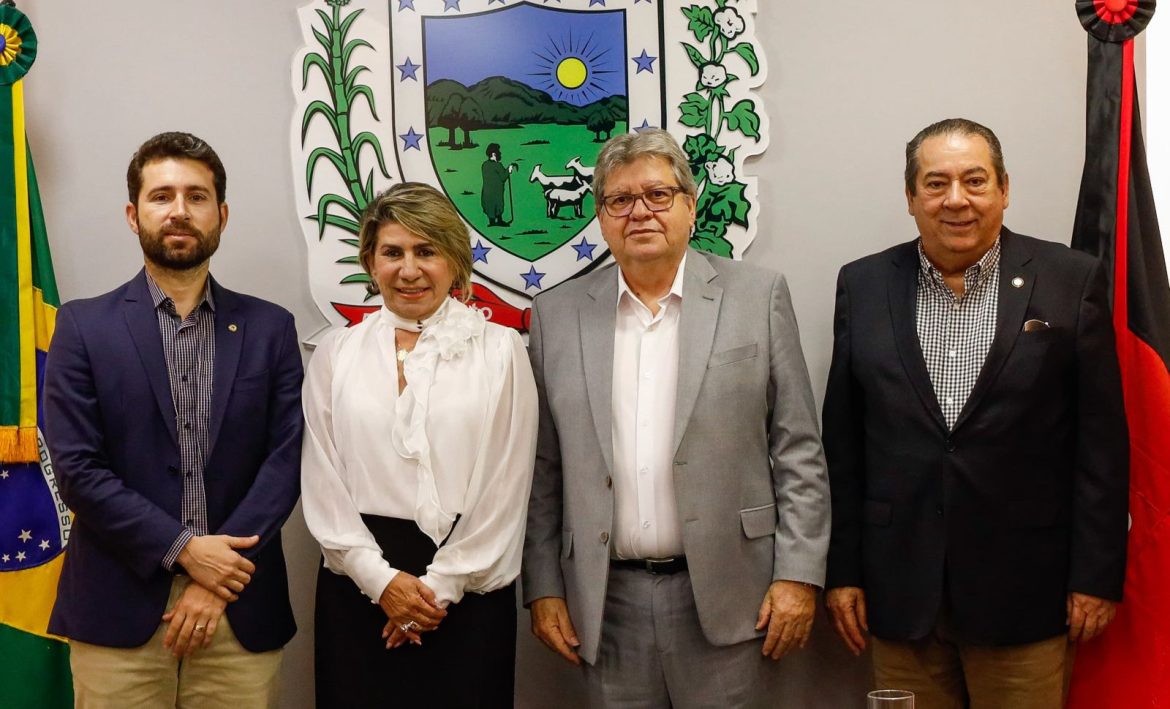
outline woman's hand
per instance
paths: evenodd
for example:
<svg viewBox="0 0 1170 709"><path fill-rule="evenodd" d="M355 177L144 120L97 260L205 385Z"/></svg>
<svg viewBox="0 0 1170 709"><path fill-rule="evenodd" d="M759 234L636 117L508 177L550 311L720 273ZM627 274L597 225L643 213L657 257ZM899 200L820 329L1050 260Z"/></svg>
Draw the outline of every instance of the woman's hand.
<svg viewBox="0 0 1170 709"><path fill-rule="evenodd" d="M435 630L448 612L438 605L433 591L416 577L404 571L399 571L383 591L379 599L379 604L388 619L381 636L387 640L387 648L397 647L408 641L421 645L420 632Z"/></svg>

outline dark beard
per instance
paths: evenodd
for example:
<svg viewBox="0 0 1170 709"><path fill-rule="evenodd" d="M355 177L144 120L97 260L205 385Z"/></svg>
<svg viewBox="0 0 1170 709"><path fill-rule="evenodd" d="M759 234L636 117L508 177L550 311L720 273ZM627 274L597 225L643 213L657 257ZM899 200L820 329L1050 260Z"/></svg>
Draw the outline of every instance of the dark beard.
<svg viewBox="0 0 1170 709"><path fill-rule="evenodd" d="M146 259L157 266L177 271L189 270L200 266L211 258L218 248L220 239L220 227L218 223L214 228L205 233L188 224L181 227L165 227L157 232L144 229L139 221L138 230L140 245ZM165 237L166 233L186 233L194 235L197 243L189 251L165 246Z"/></svg>

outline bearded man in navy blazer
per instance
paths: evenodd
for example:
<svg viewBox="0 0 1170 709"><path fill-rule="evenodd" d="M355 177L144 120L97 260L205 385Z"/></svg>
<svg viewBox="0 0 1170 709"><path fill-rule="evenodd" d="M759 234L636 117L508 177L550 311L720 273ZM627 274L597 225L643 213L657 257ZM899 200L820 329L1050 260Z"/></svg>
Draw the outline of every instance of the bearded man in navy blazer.
<svg viewBox="0 0 1170 709"><path fill-rule="evenodd" d="M834 346L823 416L833 506L826 602L837 631L854 653L861 653L870 631L877 685L913 690L925 708L1062 707L1072 647L1103 632L1121 599L1126 553L1128 441L1105 275L1101 264L1086 254L1010 231L1002 226L1010 188L999 141L989 129L970 120L950 119L926 127L906 146L906 200L921 237L847 265L838 277Z"/></svg>
<svg viewBox="0 0 1170 709"><path fill-rule="evenodd" d="M275 707L282 647L295 633L279 530L298 499L302 418L300 403L302 367L292 315L276 305L221 288L209 275L209 262L228 218L225 171L217 155L204 141L186 133L163 133L141 145L127 172L129 198L125 214L143 249L146 267L127 284L95 298L70 302L60 309L44 379L46 435L62 497L76 515L48 630L69 638L76 701L84 707Z"/></svg>

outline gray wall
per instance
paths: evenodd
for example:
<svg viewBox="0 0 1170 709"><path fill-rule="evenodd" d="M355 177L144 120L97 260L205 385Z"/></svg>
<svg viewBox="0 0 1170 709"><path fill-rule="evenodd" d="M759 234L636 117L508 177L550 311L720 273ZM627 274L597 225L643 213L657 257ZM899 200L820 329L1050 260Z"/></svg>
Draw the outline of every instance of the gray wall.
<svg viewBox="0 0 1170 709"><path fill-rule="evenodd" d="M1011 176L1012 202L1006 221L1014 230L1068 242L1083 154L1085 39L1069 0L1016 1L852 0L831 3L762 0L758 26L771 72L764 94L772 125L771 147L758 163L765 223L747 258L788 273L815 389L822 394L831 343L831 315L836 271L843 263L915 235L901 192L902 146L919 127L942 117L961 115L986 123L1001 135ZM145 137L170 128L195 132L214 145L228 167L231 220L213 270L223 284L281 303L293 312L303 337L326 324L309 296L302 234L294 207L287 132L293 107L289 60L301 45L295 2L288 0L122 0L111 3L21 0L40 38L39 56L27 82L28 120L61 294L65 300L102 293L129 278L141 264L140 250L123 219L125 166L132 151ZM777 707L859 707L869 666L845 653L821 618L808 649L782 662ZM285 528L293 600L301 630L287 650L284 672L284 706L312 706L312 592L318 555L297 510ZM517 704L528 707L580 705L577 677L531 639L522 611Z"/></svg>

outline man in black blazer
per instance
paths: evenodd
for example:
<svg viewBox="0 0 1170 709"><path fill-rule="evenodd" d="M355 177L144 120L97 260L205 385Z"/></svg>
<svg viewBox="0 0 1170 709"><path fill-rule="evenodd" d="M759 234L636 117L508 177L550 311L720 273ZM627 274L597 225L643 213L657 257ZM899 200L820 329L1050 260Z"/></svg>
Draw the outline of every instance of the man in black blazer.
<svg viewBox="0 0 1170 709"><path fill-rule="evenodd" d="M209 145L188 133L165 133L148 140L136 153L128 171L127 221L143 248L145 267L131 281L104 295L68 303L59 311L45 371L45 431L62 497L75 516L48 630L69 638L77 706L97 708L179 706L239 709L275 706L282 648L295 632L279 530L299 497L302 368L293 317L280 306L222 288L207 272L228 215L224 166Z"/></svg>
<svg viewBox="0 0 1170 709"><path fill-rule="evenodd" d="M1010 190L998 138L984 126L959 118L927 126L906 148L906 197L921 237L844 266L838 280L832 361L823 415L832 497L832 529L825 600L837 632L855 654L862 651L871 632L877 685L915 690L921 707L1060 707L1072 641L1088 641L1107 626L1121 597L1125 565L1128 441L1105 275L1096 259L1056 244L1012 233L1001 225Z"/></svg>

